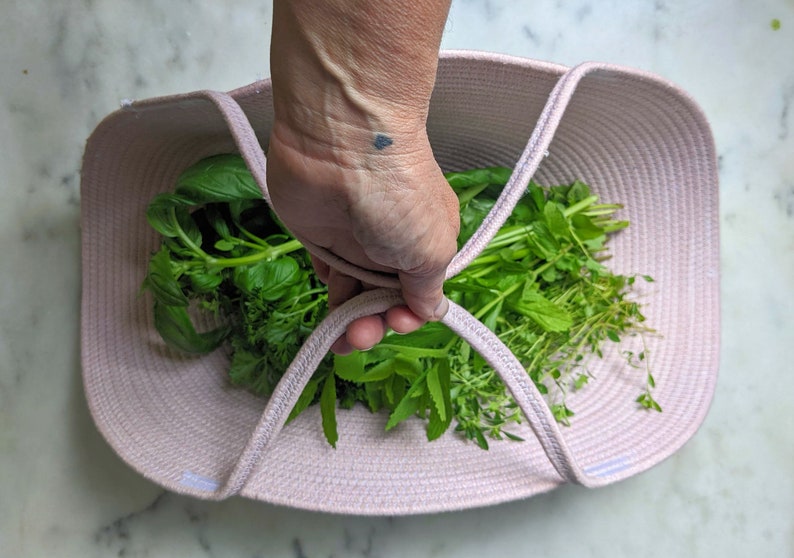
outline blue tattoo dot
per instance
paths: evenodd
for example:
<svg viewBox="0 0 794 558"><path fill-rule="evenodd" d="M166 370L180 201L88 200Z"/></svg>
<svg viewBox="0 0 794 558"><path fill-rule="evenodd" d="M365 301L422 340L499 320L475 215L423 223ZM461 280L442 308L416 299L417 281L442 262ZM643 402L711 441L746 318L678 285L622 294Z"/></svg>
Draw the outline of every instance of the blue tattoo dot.
<svg viewBox="0 0 794 558"><path fill-rule="evenodd" d="M381 134L377 134L373 143L374 147L378 150L382 150L387 147L393 144L393 140L389 137L385 135Z"/></svg>

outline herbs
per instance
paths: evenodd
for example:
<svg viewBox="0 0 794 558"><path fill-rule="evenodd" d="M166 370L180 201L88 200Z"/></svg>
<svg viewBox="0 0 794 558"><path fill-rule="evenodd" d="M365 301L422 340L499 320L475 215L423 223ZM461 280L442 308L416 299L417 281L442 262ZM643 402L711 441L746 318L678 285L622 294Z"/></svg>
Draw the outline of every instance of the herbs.
<svg viewBox="0 0 794 558"><path fill-rule="evenodd" d="M263 199L261 193L240 156L222 155L200 161L179 177L174 192L157 195L147 209L147 220L164 238L161 248L151 259L143 286L154 294L155 327L170 346L187 353L208 353L226 340L231 351L230 380L263 395L268 395L310 332L326 313L326 290L313 273L308 256L301 244L283 229ZM197 333L187 307L192 303L203 312L217 316L225 324L204 333Z"/></svg>
<svg viewBox="0 0 794 558"><path fill-rule="evenodd" d="M161 248L152 256L144 285L154 296L155 326L169 345L187 353L205 353L224 345L230 353L230 381L264 396L270 393L310 332L327 313L327 291L313 273L307 253L277 221L238 155L222 155L202 161L180 176L174 192L161 194L152 201L146 214L150 223L164 238ZM568 392L585 388L590 379L588 361L603 354L604 344L648 331L638 304L629 297L634 280L651 278L614 275L602 263L608 256L606 245L608 235L629 225L612 217L621 206L601 203L582 182L545 189L533 183L493 241L463 272L445 283L447 296L473 313L512 350L540 391L546 394L557 421L568 425L574 412L565 404ZM324 434L333 446L337 440L336 408L363 403L373 412L387 410L386 430L415 415L427 420L427 439L438 439L452 424L460 434L487 449L488 439L517 438L509 428L523 418L498 376L469 345L440 323L430 323L408 336L390 333L374 349L345 356L327 356L309 382L289 418L293 418L314 402L320 404ZM494 203L512 171L501 167L446 174L461 203L461 245L472 236ZM636 401L642 408L662 410L651 394L654 384L645 349L637 355L624 351L628 368L642 368L648 385ZM216 324L199 333L190 317L198 313Z"/></svg>

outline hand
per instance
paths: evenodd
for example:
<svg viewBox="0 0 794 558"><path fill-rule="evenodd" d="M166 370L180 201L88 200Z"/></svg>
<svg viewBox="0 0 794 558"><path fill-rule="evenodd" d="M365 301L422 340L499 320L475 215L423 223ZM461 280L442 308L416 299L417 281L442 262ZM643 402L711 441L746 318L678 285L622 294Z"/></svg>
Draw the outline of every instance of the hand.
<svg viewBox="0 0 794 558"><path fill-rule="evenodd" d="M457 200L434 159L424 127L436 74L438 51L450 0L429 0L413 3L372 0L275 0L273 14L273 30L270 54L275 120L268 150L268 188L277 214L298 239L307 240L362 268L398 274L407 307L390 309L385 315L357 319L332 349L338 353L370 348L382 339L387 326L403 334L415 330L427 320L440 319L446 311L442 290L445 270L455 252L459 221ZM332 309L369 287L314 258L315 270L329 288L329 305Z"/></svg>
<svg viewBox="0 0 794 558"><path fill-rule="evenodd" d="M349 326L346 335L334 344L333 351L339 354L371 348L381 340L388 327L400 333L412 332L427 321L441 319L447 310L442 288L446 268L455 253L459 222L457 198L445 180L435 160L423 127L414 126L409 131L393 124L386 127L394 131L388 139L357 129L341 145L355 146L340 150L338 140L332 147L277 122L270 139L267 162L268 187L275 211L297 238L307 240L362 268L398 274L407 307L392 308L383 316L371 316L357 320ZM330 310L335 308L370 286L344 274L313 257L316 273L328 285Z"/></svg>

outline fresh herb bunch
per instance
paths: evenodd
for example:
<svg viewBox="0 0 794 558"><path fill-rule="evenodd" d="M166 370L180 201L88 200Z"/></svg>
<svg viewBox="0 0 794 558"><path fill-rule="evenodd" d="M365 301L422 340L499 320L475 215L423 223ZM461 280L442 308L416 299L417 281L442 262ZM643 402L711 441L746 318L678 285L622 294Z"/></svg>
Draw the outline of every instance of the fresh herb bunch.
<svg viewBox="0 0 794 558"><path fill-rule="evenodd" d="M202 160L179 177L174 192L157 195L146 210L149 223L164 237L160 249L152 256L143 286L154 294L155 327L169 345L188 353L207 353L224 344L230 352L230 381L262 395L269 395L306 338L327 312L327 291L314 274L307 253L271 212L242 159L236 155L221 155ZM546 395L556 420L567 425L574 414L565 403L567 392L583 388L590 378L586 365L592 356L602 357L605 341L618 342L626 336L650 332L638 303L629 297L636 277L612 274L602 263L608 256L606 245L608 235L629 225L612 217L621 206L601 203L584 183L544 188L530 182L525 195L490 244L464 271L444 284L447 296L470 311L500 337L522 363L539 390ZM289 419L319 401L325 436L333 446L337 442L336 410L362 402L373 412L388 410L387 430L414 415L427 419L427 439L437 439L455 422L455 430L487 450L489 439L520 439L507 428L523 419L517 406L494 370L471 347L442 324L431 322L411 335L388 334L374 349L345 356L327 356L304 389ZM445 174L458 196L461 210L460 246L473 235L508 180L512 170L498 167ZM636 401L642 407L662 411L650 393L655 384L645 352L624 352L629 367L644 369L648 384ZM220 325L199 333L191 316L196 312L210 313Z"/></svg>

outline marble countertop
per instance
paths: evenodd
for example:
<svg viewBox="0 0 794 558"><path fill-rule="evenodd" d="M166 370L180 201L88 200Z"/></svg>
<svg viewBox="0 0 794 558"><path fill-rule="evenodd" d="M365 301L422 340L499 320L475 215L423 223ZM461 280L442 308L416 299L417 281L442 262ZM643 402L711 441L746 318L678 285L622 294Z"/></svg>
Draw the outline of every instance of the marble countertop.
<svg viewBox="0 0 794 558"><path fill-rule="evenodd" d="M594 492L569 486L529 500L468 512L401 518L356 518L324 515L269 506L238 498L214 504L172 494L138 476L113 453L94 427L83 396L79 355L80 245L79 228L79 170L85 139L101 118L119 106L120 101L202 89L231 89L269 75L270 2L239 2L85 0L57 1L6 2L0 22L0 323L0 557L209 556L238 557L332 557L619 556L794 556L794 405L789 381L794 324L794 6L790 0L739 1L683 0L616 2L538 0L524 4L491 0L454 0L442 47L489 50L568 64L589 60L615 62L656 72L685 88L703 108L715 133L720 165L722 284L722 345L720 378L711 411L699 432L680 452L648 472Z"/></svg>

